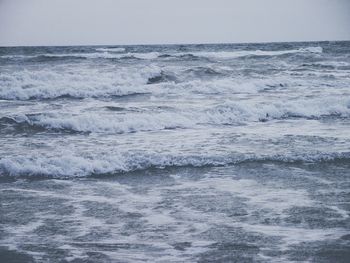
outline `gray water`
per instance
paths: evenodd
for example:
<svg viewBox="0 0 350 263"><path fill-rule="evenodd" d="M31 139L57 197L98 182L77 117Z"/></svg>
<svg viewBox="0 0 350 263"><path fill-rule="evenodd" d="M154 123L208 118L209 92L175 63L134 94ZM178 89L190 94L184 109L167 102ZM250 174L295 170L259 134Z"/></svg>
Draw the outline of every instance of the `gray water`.
<svg viewBox="0 0 350 263"><path fill-rule="evenodd" d="M349 262L350 252L350 42L149 46L30 47L0 48L0 262L304 262Z"/></svg>

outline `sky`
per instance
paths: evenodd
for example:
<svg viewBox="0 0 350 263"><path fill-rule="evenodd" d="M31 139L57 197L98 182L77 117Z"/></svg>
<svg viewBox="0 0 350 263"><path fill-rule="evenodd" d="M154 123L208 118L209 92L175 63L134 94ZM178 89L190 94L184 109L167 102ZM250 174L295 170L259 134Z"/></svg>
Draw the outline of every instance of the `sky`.
<svg viewBox="0 0 350 263"><path fill-rule="evenodd" d="M230 43L337 40L350 40L350 0L0 0L0 46L72 45L111 45L134 44L169 44L202 43Z"/></svg>

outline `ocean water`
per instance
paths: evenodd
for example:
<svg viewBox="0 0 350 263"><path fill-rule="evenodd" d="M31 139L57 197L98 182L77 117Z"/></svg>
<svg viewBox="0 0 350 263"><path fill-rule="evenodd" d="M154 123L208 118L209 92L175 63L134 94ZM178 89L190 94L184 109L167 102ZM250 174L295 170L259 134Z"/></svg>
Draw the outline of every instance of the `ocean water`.
<svg viewBox="0 0 350 263"><path fill-rule="evenodd" d="M350 262L350 42L313 42L306 43L140 46L97 46L0 48L0 262Z"/></svg>

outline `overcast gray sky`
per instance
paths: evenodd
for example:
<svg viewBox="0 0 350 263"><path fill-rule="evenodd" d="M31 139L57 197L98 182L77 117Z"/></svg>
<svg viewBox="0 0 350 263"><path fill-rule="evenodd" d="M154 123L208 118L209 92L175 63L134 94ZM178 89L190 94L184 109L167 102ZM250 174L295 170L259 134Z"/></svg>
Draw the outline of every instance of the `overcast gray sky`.
<svg viewBox="0 0 350 263"><path fill-rule="evenodd" d="M17 45L39 45L138 44L194 43L247 42L299 41L310 40L350 40L350 0L0 0L0 46Z"/></svg>

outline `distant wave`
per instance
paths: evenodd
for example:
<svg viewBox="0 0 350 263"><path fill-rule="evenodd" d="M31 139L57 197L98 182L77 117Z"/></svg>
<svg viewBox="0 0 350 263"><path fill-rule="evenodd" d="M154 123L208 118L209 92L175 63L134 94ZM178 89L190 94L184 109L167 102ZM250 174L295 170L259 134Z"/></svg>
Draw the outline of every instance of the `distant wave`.
<svg viewBox="0 0 350 263"><path fill-rule="evenodd" d="M287 54L302 53L320 53L324 52L322 47L306 47L308 48L303 48L292 50L267 51L258 50L246 51L248 50L236 51L227 51L205 52L198 52L186 53L176 54L175 56L193 55L199 57L213 58L224 59L232 59L241 57L254 56L278 56Z"/></svg>
<svg viewBox="0 0 350 263"><path fill-rule="evenodd" d="M96 51L107 52L112 52L121 53L126 51L126 49L124 48L113 47L115 48L111 47L109 48L97 48Z"/></svg>
<svg viewBox="0 0 350 263"><path fill-rule="evenodd" d="M158 58L159 54L158 52L140 53L126 53L112 52L102 51L104 52L88 53L73 53L51 54L25 55L11 55L1 56L0 58L5 59L20 59L35 62L39 60L46 61L55 60L62 59L60 60L67 59L65 60L72 59L123 59L127 58L134 59L153 59Z"/></svg>
<svg viewBox="0 0 350 263"><path fill-rule="evenodd" d="M29 56L21 55L12 55L0 56L4 59L16 59L39 60L46 60L62 58L69 59L121 59L130 58L148 60L163 58L167 59L172 57L177 58L192 59L196 57L206 58L227 59L231 59L250 56L278 56L287 54L302 53L323 53L323 47L307 47L298 49L290 50L269 51L257 50L250 50L252 51L244 50L230 51L196 52L191 52L185 53L181 52L165 53L154 52L142 53L137 53L133 52L125 53L125 48L98 48L96 53L76 53L50 54L28 55Z"/></svg>
<svg viewBox="0 0 350 263"><path fill-rule="evenodd" d="M35 55L3 55L1 56L0 57L2 59L25 59L38 57Z"/></svg>
<svg viewBox="0 0 350 263"><path fill-rule="evenodd" d="M156 153L134 152L126 153L109 153L105 155L95 156L80 156L67 152L63 152L59 155L49 156L33 155L29 157L21 156L4 157L0 159L0 176L23 176L27 177L34 176L38 176L58 178L64 178L94 176L112 174L124 173L157 168L158 169L182 167L202 167L231 165L243 163L256 162L309 163L336 162L350 163L350 152L317 152L286 154L267 155L241 154L234 153L223 155L198 154L196 155L181 154L177 155Z"/></svg>

